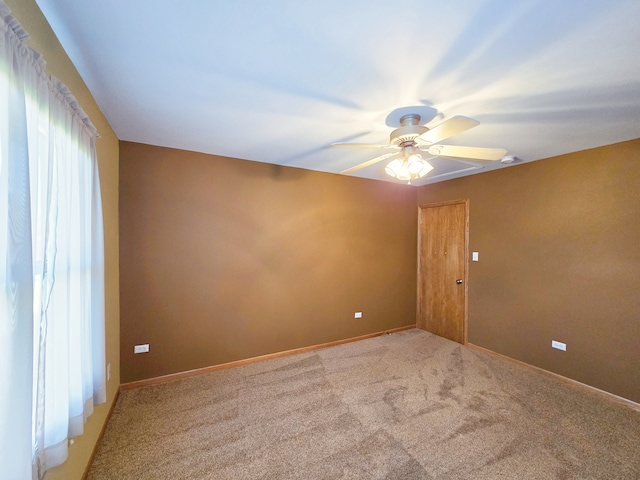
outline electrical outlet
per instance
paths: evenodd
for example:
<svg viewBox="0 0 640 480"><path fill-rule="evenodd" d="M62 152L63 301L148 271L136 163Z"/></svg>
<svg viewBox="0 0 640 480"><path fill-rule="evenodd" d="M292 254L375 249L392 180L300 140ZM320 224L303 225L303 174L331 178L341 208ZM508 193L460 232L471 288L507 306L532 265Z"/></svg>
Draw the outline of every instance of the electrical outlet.
<svg viewBox="0 0 640 480"><path fill-rule="evenodd" d="M552 348L558 349L564 351L566 351L566 344L564 343L553 340L552 339L551 345L552 343Z"/></svg>
<svg viewBox="0 0 640 480"><path fill-rule="evenodd" d="M357 318L362 318L362 312L355 312L354 318L359 319Z"/></svg>
<svg viewBox="0 0 640 480"><path fill-rule="evenodd" d="M134 354L145 353L149 352L149 344L143 344L141 345L135 345L134 348Z"/></svg>

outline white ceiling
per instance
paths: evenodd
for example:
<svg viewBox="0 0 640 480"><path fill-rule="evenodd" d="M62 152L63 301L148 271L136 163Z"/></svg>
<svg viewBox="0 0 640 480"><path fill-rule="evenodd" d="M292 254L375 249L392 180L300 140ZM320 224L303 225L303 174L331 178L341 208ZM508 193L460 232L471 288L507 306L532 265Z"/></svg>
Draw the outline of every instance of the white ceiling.
<svg viewBox="0 0 640 480"><path fill-rule="evenodd" d="M478 119L482 125L446 140L444 144L504 148L521 163L640 137L640 0L286 0L90 0L36 0L120 139L334 173L384 153L378 150L327 148L331 143L340 141L386 143L397 119L396 110L403 107L435 108L438 113L431 126L458 113ZM433 171L417 185L504 167L500 162L477 164L435 158ZM390 181L381 163L352 175Z"/></svg>

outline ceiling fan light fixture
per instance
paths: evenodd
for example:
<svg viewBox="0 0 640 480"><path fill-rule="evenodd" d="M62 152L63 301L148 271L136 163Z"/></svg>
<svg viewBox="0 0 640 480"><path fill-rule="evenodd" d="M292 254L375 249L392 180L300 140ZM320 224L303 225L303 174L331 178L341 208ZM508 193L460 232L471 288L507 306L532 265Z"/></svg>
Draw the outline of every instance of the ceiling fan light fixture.
<svg viewBox="0 0 640 480"><path fill-rule="evenodd" d="M396 159L392 161L385 167L385 172L390 176L394 178L398 178L398 174L401 174L403 169L402 161L400 159Z"/></svg>
<svg viewBox="0 0 640 480"><path fill-rule="evenodd" d="M420 173L423 169L424 159L418 154L412 154L407 160L407 168L412 175L416 175Z"/></svg>
<svg viewBox="0 0 640 480"><path fill-rule="evenodd" d="M397 179L410 182L413 179L422 178L434 168L418 154L414 155L410 156L408 160L402 159L396 159L390 162L385 168L385 172L390 176Z"/></svg>
<svg viewBox="0 0 640 480"><path fill-rule="evenodd" d="M403 169L396 174L396 178L400 179L398 180L406 181L410 182L411 178L411 174L405 169Z"/></svg>
<svg viewBox="0 0 640 480"><path fill-rule="evenodd" d="M386 173L392 177L400 180L407 181L411 181L412 175L408 169L405 161L399 159L395 159L388 164L385 168Z"/></svg>
<svg viewBox="0 0 640 480"><path fill-rule="evenodd" d="M401 158L397 158L390 162L385 168L386 173L392 177L401 180L411 182L411 180L423 177L433 169L433 166L423 159L419 149L413 145L404 146Z"/></svg>

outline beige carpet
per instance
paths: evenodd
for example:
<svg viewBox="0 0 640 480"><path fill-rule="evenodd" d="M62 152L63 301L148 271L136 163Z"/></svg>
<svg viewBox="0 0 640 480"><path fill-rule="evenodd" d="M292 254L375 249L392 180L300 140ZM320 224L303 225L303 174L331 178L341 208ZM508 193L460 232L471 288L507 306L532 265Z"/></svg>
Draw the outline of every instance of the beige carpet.
<svg viewBox="0 0 640 480"><path fill-rule="evenodd" d="M89 479L553 479L640 479L640 413L530 370L479 353L423 331L413 330L193 377L163 385L122 392L91 469Z"/></svg>

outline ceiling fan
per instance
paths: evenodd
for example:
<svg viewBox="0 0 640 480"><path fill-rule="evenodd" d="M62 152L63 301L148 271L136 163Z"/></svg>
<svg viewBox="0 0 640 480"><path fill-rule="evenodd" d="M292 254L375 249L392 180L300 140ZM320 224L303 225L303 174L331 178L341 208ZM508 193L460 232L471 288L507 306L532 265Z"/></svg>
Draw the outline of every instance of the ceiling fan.
<svg viewBox="0 0 640 480"><path fill-rule="evenodd" d="M431 128L420 125L421 115L412 113L401 116L400 121L400 127L391 132L389 144L347 143L333 143L332 147L365 148L380 148L392 151L342 171L341 174L348 174L382 161L392 159L385 169L387 174L400 180L406 180L410 183L412 179L422 178L434 168L421 156L424 152L431 156L473 159L475 161L494 161L504 157L506 149L441 145L436 143L455 135L461 133L479 125L479 121L471 118L459 115L450 118Z"/></svg>

